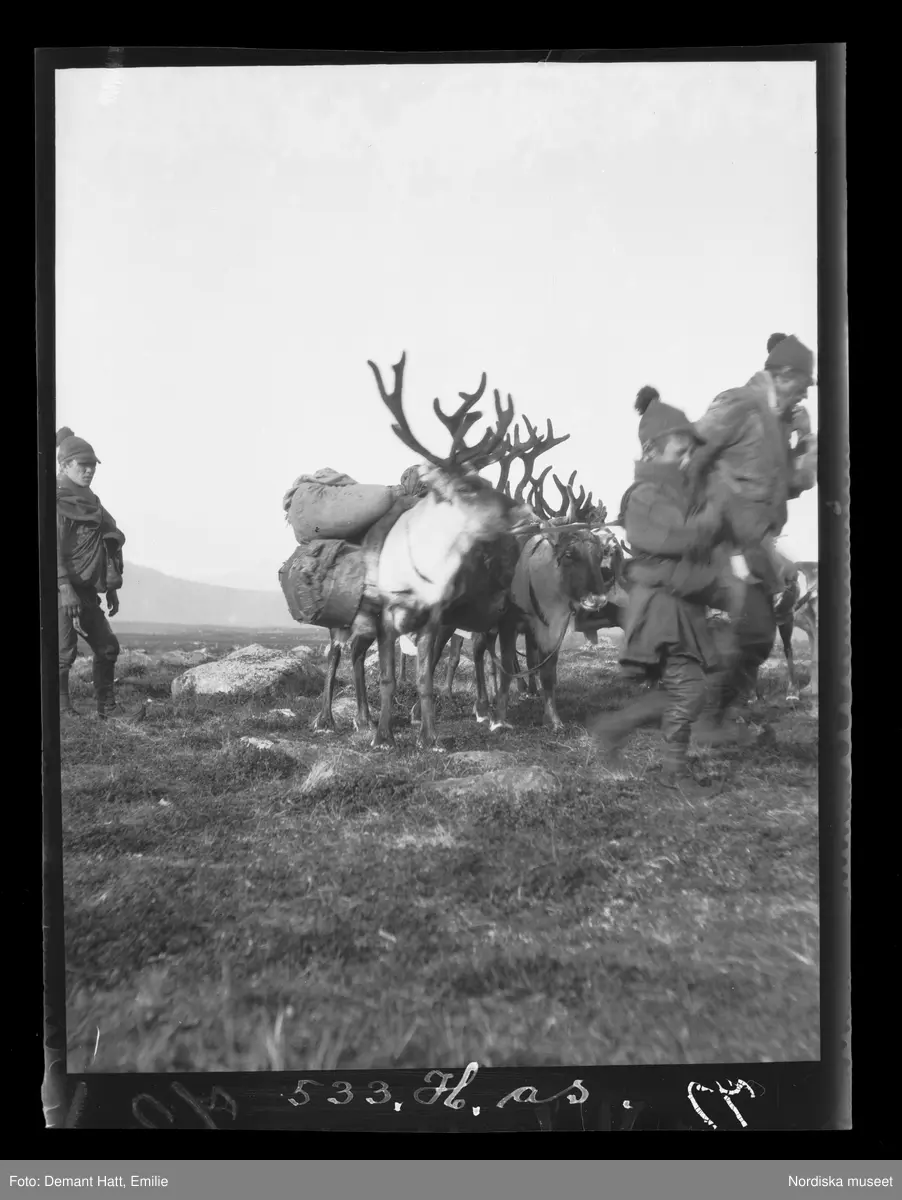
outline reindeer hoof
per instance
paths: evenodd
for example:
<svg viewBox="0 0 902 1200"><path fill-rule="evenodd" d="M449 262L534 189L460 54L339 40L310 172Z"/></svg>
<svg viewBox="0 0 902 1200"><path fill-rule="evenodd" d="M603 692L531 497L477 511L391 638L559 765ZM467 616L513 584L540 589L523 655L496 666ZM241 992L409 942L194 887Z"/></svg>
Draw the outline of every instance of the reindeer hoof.
<svg viewBox="0 0 902 1200"><path fill-rule="evenodd" d="M315 723L311 725L311 730L316 734L333 734L336 732L334 724L330 726L324 725L320 725Z"/></svg>
<svg viewBox="0 0 902 1200"><path fill-rule="evenodd" d="M513 725L508 722L493 720L490 725L490 731L493 732L503 729L513 729Z"/></svg>
<svg viewBox="0 0 902 1200"><path fill-rule="evenodd" d="M490 720L488 714L481 714L478 712L474 712L475 720L479 723L484 723Z"/></svg>

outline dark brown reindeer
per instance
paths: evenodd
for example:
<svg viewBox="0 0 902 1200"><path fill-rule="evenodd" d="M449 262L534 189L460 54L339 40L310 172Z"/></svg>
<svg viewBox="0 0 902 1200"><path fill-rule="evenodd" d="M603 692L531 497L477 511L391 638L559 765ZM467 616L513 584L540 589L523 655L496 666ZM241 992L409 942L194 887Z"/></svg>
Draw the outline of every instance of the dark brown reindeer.
<svg viewBox="0 0 902 1200"><path fill-rule="evenodd" d="M466 443L466 435L481 414L472 410L486 389L485 373L475 394L459 393L464 403L452 414L445 414L436 398L433 410L453 438L448 456L435 456L414 437L403 411L402 392L406 353L394 368L394 389L388 393L377 365L369 361L381 397L395 419L392 429L402 442L429 463L422 476L429 489L424 497L412 497L398 516L395 509L373 526L361 543L366 558L368 582L360 608L349 628L334 632L327 668L322 709L313 726L321 731L334 729L331 707L335 678L343 644L349 646L356 688L358 730L372 727L365 686L364 657L373 640L379 642L381 709L372 744L376 748L394 745L390 715L395 691L395 643L400 633L415 633L429 626L434 614L458 597L460 568L475 545L499 539L530 511L499 491L475 472L475 464L487 463L502 446L514 413L510 396L503 407L498 391L494 392L497 421L473 446ZM418 675L424 720L420 743L431 746L435 737L431 681Z"/></svg>
<svg viewBox="0 0 902 1200"><path fill-rule="evenodd" d="M496 690L496 710L491 728L507 727L506 719L510 679L517 675L515 614L511 603L511 588L522 545L529 533L538 530L539 520L534 518L528 530L517 534L507 533L474 546L461 567L455 596L439 611L417 640L418 679L425 679L427 687L432 690L435 667L447 642L459 629L472 634L476 640L493 629L500 640L502 660L506 665L506 683ZM551 420L547 421L547 433L543 438L524 416L528 437L521 440L518 425L514 431L514 439L507 438L500 458L501 470L496 490L521 510L530 512L523 499L526 489L534 484L533 467L537 458L568 439L569 435L555 437ZM490 709L484 675L484 658L480 654L475 660L477 698L474 710L478 721L490 720ZM511 467L517 459L523 461L524 475L512 492L509 481ZM422 706L417 702L412 713L412 720L422 719ZM480 464L480 470L491 464L485 459Z"/></svg>
<svg viewBox="0 0 902 1200"><path fill-rule="evenodd" d="M611 528L606 525L607 511L604 505L593 505L591 491L587 499L583 494L578 501L580 519L585 521L598 541L601 555L601 575L604 588L604 601L597 610L581 609L574 615L573 630L583 635L593 645L598 643L598 629L623 628L626 617L627 594L624 567L626 560L624 547ZM527 633L524 639L526 643L527 672L518 672L516 681L520 692L534 697L538 696L535 667L538 660L531 634ZM450 698L464 640L457 632L451 639L447 674L443 695ZM577 476L574 471L566 488L556 476L553 476L564 503L556 510L551 510L545 505L543 512L552 511L552 519L558 519L564 515L573 497L569 489ZM495 690L498 685L497 667L493 657L492 665ZM547 473L543 472L539 480L533 480L533 496ZM474 639L474 659L484 654L485 647L480 647L478 656Z"/></svg>
<svg viewBox="0 0 902 1200"><path fill-rule="evenodd" d="M605 606L607 590L614 585L614 574L603 565L602 543L590 523L601 515L581 486L578 497L573 490L575 471L566 485L553 475L564 502L553 510L544 499L542 486L547 470L531 486L530 501L541 521L541 528L523 540L511 588L514 632L525 634L528 672L539 674L545 705L543 723L556 729L563 725L556 708L557 664L561 646L575 615L585 612L597 612ZM473 638L473 656L477 671L477 688L485 674L478 668L487 649L495 662L494 646L496 631L492 629ZM509 668L502 655L499 692L509 686ZM605 584L605 570L610 583Z"/></svg>

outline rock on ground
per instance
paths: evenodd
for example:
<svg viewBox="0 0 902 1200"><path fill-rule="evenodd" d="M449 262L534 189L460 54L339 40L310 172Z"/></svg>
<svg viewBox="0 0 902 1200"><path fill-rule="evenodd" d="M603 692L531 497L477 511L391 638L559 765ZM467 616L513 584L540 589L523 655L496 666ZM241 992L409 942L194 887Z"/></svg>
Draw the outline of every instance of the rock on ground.
<svg viewBox="0 0 902 1200"><path fill-rule="evenodd" d="M240 743L249 745L261 751L279 751L296 760L300 765L308 767L316 760L318 751L316 747L280 738L275 739L245 736L239 739Z"/></svg>
<svg viewBox="0 0 902 1200"><path fill-rule="evenodd" d="M176 677L171 684L172 697L187 695L218 695L251 698L265 697L271 699L304 695L315 695L321 692L324 682L324 672L305 656L269 649L257 644L241 648L216 661L197 666Z"/></svg>
<svg viewBox="0 0 902 1200"><path fill-rule="evenodd" d="M471 798L501 798L519 801L538 796L553 796L560 791L561 785L555 776L543 768L534 766L512 767L490 771L477 775L440 780L425 784L425 789L455 800L465 800Z"/></svg>
<svg viewBox="0 0 902 1200"><path fill-rule="evenodd" d="M138 650L124 650L119 654L116 665L116 675L121 678L130 668L142 668L146 670L152 669L156 664L155 660L145 652ZM79 656L70 671L70 677L74 679L91 679L93 667L93 656Z"/></svg>
<svg viewBox="0 0 902 1200"><path fill-rule="evenodd" d="M180 650L172 650L160 653L159 660L160 664L189 667L196 666L213 660L214 656L205 650L194 650L190 651Z"/></svg>
<svg viewBox="0 0 902 1200"><path fill-rule="evenodd" d="M510 767L516 765L516 756L509 752L491 750L489 751L472 750L452 753L448 757L448 764L454 767L467 765L476 768L481 768L485 771Z"/></svg>

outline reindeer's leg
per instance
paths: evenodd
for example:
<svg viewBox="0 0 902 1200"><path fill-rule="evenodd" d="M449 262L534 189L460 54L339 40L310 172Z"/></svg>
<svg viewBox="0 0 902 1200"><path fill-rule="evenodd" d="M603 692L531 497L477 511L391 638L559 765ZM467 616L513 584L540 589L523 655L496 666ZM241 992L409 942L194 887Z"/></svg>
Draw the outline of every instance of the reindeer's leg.
<svg viewBox="0 0 902 1200"><path fill-rule="evenodd" d="M434 638L432 654L432 672L434 681L434 674L443 650L448 640L453 635L453 627L439 626ZM411 709L411 722L417 724L422 721L422 711L419 693Z"/></svg>
<svg viewBox="0 0 902 1200"><path fill-rule="evenodd" d="M526 690L531 697L537 697L539 693L535 670L538 659L537 646L532 631L528 630L525 635L527 667L530 672L528 680L517 680L521 685L521 691Z"/></svg>
<svg viewBox="0 0 902 1200"><path fill-rule="evenodd" d="M563 723L557 711L555 693L556 687L558 651L546 658L539 669L544 703L543 724L547 727L558 730L563 728Z"/></svg>
<svg viewBox="0 0 902 1200"><path fill-rule="evenodd" d="M490 662L492 675L493 695L493 699L498 696L499 686L499 671L496 656L496 648L498 640L497 630L486 633L485 647L490 650ZM488 701L488 694L486 689L486 698Z"/></svg>
<svg viewBox="0 0 902 1200"><path fill-rule="evenodd" d="M808 638L811 663L810 668L810 681L808 687L812 696L818 696L818 646L816 617L810 612L803 612L799 624Z"/></svg>
<svg viewBox="0 0 902 1200"><path fill-rule="evenodd" d="M388 628L383 618L378 634L381 704L379 721L373 736L372 747L378 749L393 748L395 744L391 724L392 709L396 683L395 636L394 630Z"/></svg>
<svg viewBox="0 0 902 1200"><path fill-rule="evenodd" d="M421 723L417 739L418 746L422 749L436 749L435 711L433 685L434 649L437 631L428 626L418 639L417 681L420 703Z"/></svg>
<svg viewBox="0 0 902 1200"><path fill-rule="evenodd" d="M335 681L342 651L341 643L333 639L331 644L326 666L326 673L321 710L312 723L311 727L314 732L330 733L335 731L335 725L332 713L332 703Z"/></svg>
<svg viewBox="0 0 902 1200"><path fill-rule="evenodd" d="M516 642L517 632L515 623L502 620L498 630L501 653L501 664L502 668L499 688L495 698L495 716L490 727L493 731L502 728L512 728L508 719L508 707L510 683L517 670Z"/></svg>
<svg viewBox="0 0 902 1200"><path fill-rule="evenodd" d="M352 639L350 650L354 676L357 705L357 712L354 722L354 727L357 732L368 731L376 727L376 723L372 718L368 703L365 673L365 657L367 652L372 644L372 639L357 636Z"/></svg>
<svg viewBox="0 0 902 1200"><path fill-rule="evenodd" d="M476 698L473 711L477 722L482 723L488 721L490 716L490 708L486 685L485 668L485 655L492 639L490 634L480 632L473 635L473 656L475 676Z"/></svg>
<svg viewBox="0 0 902 1200"><path fill-rule="evenodd" d="M445 684L441 694L448 699L452 698L453 690L453 682L459 663L464 639L455 633L450 638L450 644L448 661Z"/></svg>
<svg viewBox="0 0 902 1200"><path fill-rule="evenodd" d="M792 636L795 622L791 613L778 627L786 661L788 676L787 699L792 700L798 699L798 690L792 642Z"/></svg>
<svg viewBox="0 0 902 1200"><path fill-rule="evenodd" d="M436 634L432 658L432 665L433 677L443 652L449 641L454 641L458 640L454 632L454 627L440 626ZM451 678L450 665L445 687L441 694L450 698L451 694L449 682Z"/></svg>

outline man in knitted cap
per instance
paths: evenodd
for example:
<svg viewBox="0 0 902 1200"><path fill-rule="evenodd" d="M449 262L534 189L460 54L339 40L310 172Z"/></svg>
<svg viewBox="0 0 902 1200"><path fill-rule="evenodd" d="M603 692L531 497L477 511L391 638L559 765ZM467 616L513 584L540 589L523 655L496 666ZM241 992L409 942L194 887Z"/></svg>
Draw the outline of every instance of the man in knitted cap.
<svg viewBox="0 0 902 1200"><path fill-rule="evenodd" d="M777 629L773 601L786 587L786 562L776 549L774 538L781 533L788 517L788 501L816 484L816 440L811 433L809 416L802 403L814 381L814 354L795 337L776 333L768 339L765 369L757 373L746 386L719 394L697 425L707 442L694 453L688 472L700 496L720 495L725 504L733 557L732 571L723 561L723 585L715 603L729 612L732 644L724 666L715 679L695 737L704 744L733 740L741 731L723 719L731 699L753 678L773 644ZM791 447L792 434L798 434L797 446Z"/></svg>
<svg viewBox="0 0 902 1200"><path fill-rule="evenodd" d="M766 366L744 386L718 394L696 426L706 442L693 455L687 475L700 492L723 491L735 554L744 556L749 571L776 594L783 588L773 538L781 533L788 517L787 502L814 484L814 477L798 468L811 443L810 419L802 404L813 381L814 354L794 336L775 334L768 340ZM790 444L793 432L799 435L799 445L793 449Z"/></svg>
<svg viewBox="0 0 902 1200"><path fill-rule="evenodd" d="M684 470L695 447L704 444L702 436L681 410L662 403L656 390L645 387L638 394L636 408L643 415L638 429L643 455L635 470L635 481L622 499L621 518L633 556L627 571L631 583L620 663L632 673L642 673L650 680L660 680L662 688L650 691L619 713L605 714L587 726L601 748L616 760L625 739L640 726L661 723L665 746L664 785L692 790L687 758L691 727L705 700L705 672L717 665L717 652L707 623L705 598L716 584L718 572L712 562L712 549L725 534L722 509L713 501L697 514L690 514L693 497Z"/></svg>
<svg viewBox="0 0 902 1200"><path fill-rule="evenodd" d="M64 719L80 716L69 697L69 674L77 654L78 634L83 636L93 651L93 679L99 718L136 716L115 703L114 676L120 646L101 608L100 595L105 595L110 617L120 608L117 593L122 584L122 547L126 538L90 487L99 461L91 445L64 426L57 434L59 472L57 480L57 530L59 665L60 712Z"/></svg>

